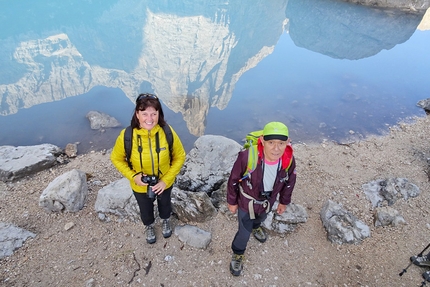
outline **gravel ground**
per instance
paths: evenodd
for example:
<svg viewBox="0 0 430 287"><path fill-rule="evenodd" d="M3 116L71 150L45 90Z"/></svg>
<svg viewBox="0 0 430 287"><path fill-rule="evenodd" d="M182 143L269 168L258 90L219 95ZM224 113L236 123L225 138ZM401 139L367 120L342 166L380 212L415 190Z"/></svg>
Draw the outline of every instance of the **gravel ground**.
<svg viewBox="0 0 430 287"><path fill-rule="evenodd" d="M112 165L107 152L95 152L79 156L66 165L57 166L12 184L0 183L0 221L9 222L37 234L34 239L30 239L11 256L0 260L0 286L328 286L420 286L425 269L412 265L403 276L399 276L400 272L410 264L409 257L417 254L429 243L430 223L429 211L430 195L427 159L430 155L429 137L430 133L429 118L424 116L412 124L400 124L390 130L389 134L381 137L373 137L347 144L328 142L313 144L293 144L297 162L298 178L292 201L307 208L309 219L292 233L283 237L272 233L264 245L253 238L249 241L243 274L237 278L230 275L228 267L231 256L230 244L237 229L236 219L220 212L213 220L195 225L212 233L212 241L205 251L185 245L174 235L168 239L162 238L159 221L157 228L157 242L152 245L146 244L142 223L125 220L99 221L94 206L98 190L121 177ZM373 208L363 193L361 185L373 180L391 177L402 177L417 185L422 193L417 197L406 201L400 199L393 205L403 216L408 224L397 227L373 227ZM38 205L38 200L42 192L54 178L76 167L89 174L89 195L86 206L78 213L47 214ZM337 245L329 242L319 216L320 209L328 199L340 203L371 228L371 236L358 245ZM65 225L73 223L73 228L66 230Z"/></svg>

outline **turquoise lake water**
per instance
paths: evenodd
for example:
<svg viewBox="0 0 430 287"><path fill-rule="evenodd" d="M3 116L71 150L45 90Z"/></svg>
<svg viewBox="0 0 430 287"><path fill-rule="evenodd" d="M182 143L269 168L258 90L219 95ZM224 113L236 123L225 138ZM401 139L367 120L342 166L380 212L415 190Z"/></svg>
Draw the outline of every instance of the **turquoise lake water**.
<svg viewBox="0 0 430 287"><path fill-rule="evenodd" d="M141 92L155 92L162 101L167 120L179 134L188 151L197 137L207 134L223 135L240 142L249 131L260 129L269 121L282 121L288 125L292 142L348 141L386 133L389 126L426 114L416 103L430 96L430 31L420 26L424 13L408 14L392 10L382 10L328 0L310 1L258 1L238 4L227 1L100 1L84 1L79 5L54 1L40 1L30 4L0 2L0 96L0 145L28 145L52 143L62 147L71 142L79 142L79 153L111 148L120 130L129 124L135 98ZM92 110L103 112L118 119L124 127L92 131L85 115Z"/></svg>

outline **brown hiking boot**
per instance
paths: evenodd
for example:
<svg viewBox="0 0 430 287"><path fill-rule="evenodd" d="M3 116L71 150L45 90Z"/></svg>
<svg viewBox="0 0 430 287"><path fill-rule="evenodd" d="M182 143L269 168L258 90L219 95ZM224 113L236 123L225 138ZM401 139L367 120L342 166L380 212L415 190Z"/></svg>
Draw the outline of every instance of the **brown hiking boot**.
<svg viewBox="0 0 430 287"><path fill-rule="evenodd" d="M266 233L261 226L257 228L252 230L252 232L255 238L262 243L264 243L267 239L267 235Z"/></svg>
<svg viewBox="0 0 430 287"><path fill-rule="evenodd" d="M234 254L233 253L232 259L230 265L230 270L231 274L235 276L239 276L240 275L243 268L244 255Z"/></svg>

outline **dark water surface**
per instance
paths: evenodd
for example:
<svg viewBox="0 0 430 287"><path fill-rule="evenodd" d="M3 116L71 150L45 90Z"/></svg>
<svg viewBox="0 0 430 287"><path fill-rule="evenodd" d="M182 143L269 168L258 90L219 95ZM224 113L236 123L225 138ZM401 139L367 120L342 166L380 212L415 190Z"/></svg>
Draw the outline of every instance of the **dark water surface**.
<svg viewBox="0 0 430 287"><path fill-rule="evenodd" d="M0 2L0 145L28 145L52 143L62 147L71 142L80 142L79 153L111 148L121 128L109 128L105 130L91 130L86 115L91 109L114 116L125 126L129 124L136 96L141 92L154 92L161 98L167 119L180 136L188 151L196 138L204 134L224 135L240 142L249 131L260 129L269 121L281 121L287 123L293 141L312 142L325 139L340 141L362 138L370 134L384 134L390 125L415 116L424 116L424 111L416 106L417 101L430 96L430 31L419 27L424 13L408 14L392 10L381 10L327 0L256 1L237 4L224 1L112 1L83 1L79 6L72 2L42 1L26 4Z"/></svg>

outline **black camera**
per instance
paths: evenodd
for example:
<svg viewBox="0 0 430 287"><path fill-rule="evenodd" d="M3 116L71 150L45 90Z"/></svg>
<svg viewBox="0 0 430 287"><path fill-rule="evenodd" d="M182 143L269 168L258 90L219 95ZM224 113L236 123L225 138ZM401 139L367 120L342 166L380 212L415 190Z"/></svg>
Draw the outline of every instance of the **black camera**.
<svg viewBox="0 0 430 287"><path fill-rule="evenodd" d="M155 198L155 194L153 190L152 189L152 185L153 187L156 183L157 185L158 180L157 176L151 175L142 175L141 179L143 183L144 183L148 184L147 191L147 196L150 198Z"/></svg>
<svg viewBox="0 0 430 287"><path fill-rule="evenodd" d="M154 186L158 181L158 180L157 176L151 175L142 175L141 179L143 183L145 183L149 185L150 186Z"/></svg>

